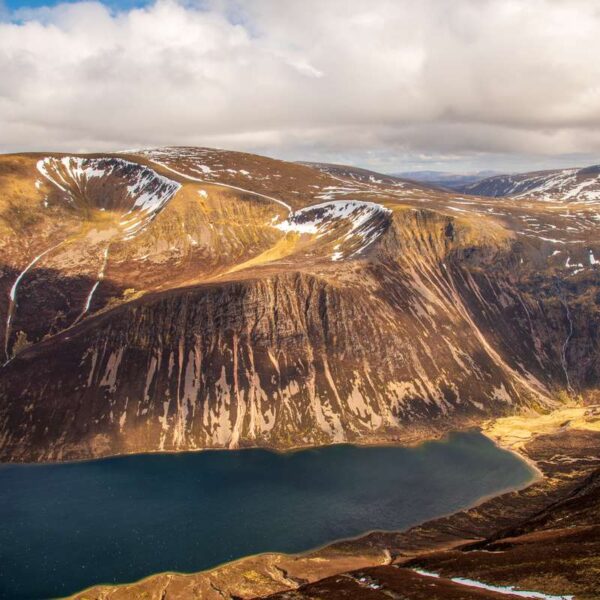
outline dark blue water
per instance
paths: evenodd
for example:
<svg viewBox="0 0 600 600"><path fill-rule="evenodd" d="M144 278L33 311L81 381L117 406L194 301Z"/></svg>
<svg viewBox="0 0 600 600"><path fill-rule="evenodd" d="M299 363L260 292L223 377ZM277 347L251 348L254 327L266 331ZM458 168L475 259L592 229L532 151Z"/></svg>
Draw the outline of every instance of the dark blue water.
<svg viewBox="0 0 600 600"><path fill-rule="evenodd" d="M533 476L530 468L512 454L501 450L477 432L452 434L447 441L427 443L416 448L333 446L280 455L265 450L213 451L194 453L140 455L68 464L46 465L0 466L0 597L13 600L64 596L97 583L129 582L160 571L199 571L242 556L268 551L298 552L374 529L402 529L428 519L463 508L483 496L528 483Z"/></svg>

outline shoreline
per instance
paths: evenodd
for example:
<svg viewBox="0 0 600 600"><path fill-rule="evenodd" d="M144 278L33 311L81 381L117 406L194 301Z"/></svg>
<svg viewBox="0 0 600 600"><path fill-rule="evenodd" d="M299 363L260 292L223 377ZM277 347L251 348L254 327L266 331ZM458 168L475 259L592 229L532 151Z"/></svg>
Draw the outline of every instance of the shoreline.
<svg viewBox="0 0 600 600"><path fill-rule="evenodd" d="M228 447L216 447L188 448L173 450L146 450L110 453L79 458L51 460L6 460L0 459L0 469L4 466L25 466L74 464L135 456L176 455L209 452L231 452L253 450L260 450L279 455L288 455L304 451L316 450L338 446L351 446L361 448L383 448L387 447L398 448L414 448L430 442L442 441L453 433L476 431L491 439L483 430L486 420L473 421L468 420L463 423L457 423L455 427L439 429L432 428L427 434L415 435L404 440L395 436L376 438L365 438L358 440L348 440L318 444L307 444L284 447L280 447L273 445L251 445L232 448Z"/></svg>
<svg viewBox="0 0 600 600"><path fill-rule="evenodd" d="M557 426L538 431L528 431L529 437L509 441L507 436L494 430L501 422L515 421L521 424L550 420L564 414L569 426L575 428L583 423L583 413L590 409L600 409L600 404L583 405L579 404L570 404L553 410L547 413L528 413L496 418L486 418L478 420L468 419L463 422L457 422L454 427L432 428L404 438L396 432L392 435L386 436L317 444L306 444L283 447L272 445L249 445L232 448L226 447L210 447L169 450L146 450L108 453L61 460L0 460L0 469L4 466L27 466L72 464L136 456L169 455L209 452L232 452L251 450L261 450L279 455L289 455L303 451L316 450L337 446L374 447L414 448L427 443L446 440L452 433L475 431L479 432L501 449L511 452L526 462L541 476L542 472L534 461L520 449L522 445L537 435L556 430ZM596 428L586 424L583 428L600 430L600 417ZM575 423L571 418L575 412Z"/></svg>
<svg viewBox="0 0 600 600"><path fill-rule="evenodd" d="M534 479L530 483L529 485L533 485L538 482L542 481L546 477L543 472L538 466L537 462L520 449L503 443L500 439L490 434L487 430L482 428L481 433L488 439L494 443L497 447L514 455L527 464L532 470L535 475Z"/></svg>

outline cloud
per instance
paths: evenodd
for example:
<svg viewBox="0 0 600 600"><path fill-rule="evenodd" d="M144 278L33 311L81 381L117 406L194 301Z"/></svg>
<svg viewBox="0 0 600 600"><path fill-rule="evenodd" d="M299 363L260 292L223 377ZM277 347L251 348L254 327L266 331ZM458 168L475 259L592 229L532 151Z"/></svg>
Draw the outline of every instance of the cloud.
<svg viewBox="0 0 600 600"><path fill-rule="evenodd" d="M69 150L122 148L142 145L191 144L214 145L259 151L295 158L385 156L418 160L418 156L547 155L600 153L600 46L600 8L596 0L359 0L306 0L302 2L210 0L195 3L161 0L146 7L117 11L97 2L80 2L13 13L0 23L0 151L51 149Z"/></svg>

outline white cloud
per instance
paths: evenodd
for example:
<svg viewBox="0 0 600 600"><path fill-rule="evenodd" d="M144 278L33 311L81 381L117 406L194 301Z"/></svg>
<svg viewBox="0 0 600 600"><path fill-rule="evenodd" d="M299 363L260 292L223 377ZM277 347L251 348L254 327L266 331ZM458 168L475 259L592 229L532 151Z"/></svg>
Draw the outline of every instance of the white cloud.
<svg viewBox="0 0 600 600"><path fill-rule="evenodd" d="M0 25L0 151L48 149L108 149L141 145L186 144L220 145L294 157L345 157L380 164L384 156L418 162L421 155L464 157L518 155L600 154L600 7L596 0L354 0L253 1L215 0L191 5L162 0L143 9L115 12L96 2L79 2L13 14Z"/></svg>

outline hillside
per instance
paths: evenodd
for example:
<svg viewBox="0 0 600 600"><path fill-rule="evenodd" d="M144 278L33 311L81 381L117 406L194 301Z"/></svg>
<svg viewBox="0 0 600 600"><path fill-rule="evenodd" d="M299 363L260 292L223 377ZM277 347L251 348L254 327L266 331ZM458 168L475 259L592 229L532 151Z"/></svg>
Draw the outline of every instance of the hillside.
<svg viewBox="0 0 600 600"><path fill-rule="evenodd" d="M62 460L146 451L255 446L283 448L344 441L409 443L492 417L555 407L568 397L597 398L600 378L598 288L600 281L597 203L585 202L575 211L564 208L570 199L547 202L459 197L427 186L348 167L289 163L248 154L200 148L170 148L104 155L25 154L0 156L0 250L3 259L0 281L0 337L6 358L0 373L0 457L6 461Z"/></svg>
<svg viewBox="0 0 600 600"><path fill-rule="evenodd" d="M425 192L431 192L433 187L427 182L421 184L417 180L406 177L380 173L366 169L346 165L326 163L317 163L306 162L299 163L316 169L333 177L339 178L342 182L348 180L360 185L382 184L390 188L402 189L403 188L410 190L420 189Z"/></svg>
<svg viewBox="0 0 600 600"><path fill-rule="evenodd" d="M571 202L577 204L595 204L600 201L600 166L593 166L584 168L561 169L509 175L499 175L491 177L455 188L459 192L476 195L493 197L508 196L516 198L534 198L538 200Z"/></svg>

